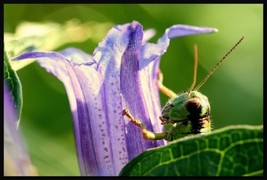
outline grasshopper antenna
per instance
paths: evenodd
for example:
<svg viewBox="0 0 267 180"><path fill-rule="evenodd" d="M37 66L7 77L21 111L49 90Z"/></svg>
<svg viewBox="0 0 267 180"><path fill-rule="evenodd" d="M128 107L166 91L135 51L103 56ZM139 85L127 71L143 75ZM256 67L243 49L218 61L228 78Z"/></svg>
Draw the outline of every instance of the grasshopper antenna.
<svg viewBox="0 0 267 180"><path fill-rule="evenodd" d="M239 45L244 38L244 37L245 36L241 37L241 39L228 51L221 59L213 68L207 75L198 85L194 90L196 90L197 91L209 78L215 71L224 61L229 54Z"/></svg>
<svg viewBox="0 0 267 180"><path fill-rule="evenodd" d="M188 94L192 91L195 85L196 81L197 73L198 59L198 48L196 44L194 46L194 64L193 77L193 81L191 86L188 92Z"/></svg>

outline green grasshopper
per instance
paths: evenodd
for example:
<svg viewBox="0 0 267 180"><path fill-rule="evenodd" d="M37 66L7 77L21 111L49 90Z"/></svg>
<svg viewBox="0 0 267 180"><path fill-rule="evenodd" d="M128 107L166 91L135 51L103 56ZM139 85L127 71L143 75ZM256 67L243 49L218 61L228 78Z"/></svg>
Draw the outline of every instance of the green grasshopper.
<svg viewBox="0 0 267 180"><path fill-rule="evenodd" d="M159 90L170 98L169 100L163 108L161 114L159 118L164 126L166 132L157 133L147 130L145 124L141 121L133 117L127 108L123 110L123 115L127 116L131 121L132 123L141 128L142 132L144 138L148 140L157 140L164 139L168 141L171 141L185 136L197 134L205 134L211 132L211 120L210 115L211 109L208 98L204 95L198 91L199 89L208 79L215 71L224 61L229 54L240 44L244 37L242 37L222 58L199 84L196 88L194 88L196 80L197 73L198 55L198 50L195 44L194 51L194 68L193 81L191 86L187 92L178 95L168 88L163 85L163 75L160 71L158 74L158 84Z"/></svg>

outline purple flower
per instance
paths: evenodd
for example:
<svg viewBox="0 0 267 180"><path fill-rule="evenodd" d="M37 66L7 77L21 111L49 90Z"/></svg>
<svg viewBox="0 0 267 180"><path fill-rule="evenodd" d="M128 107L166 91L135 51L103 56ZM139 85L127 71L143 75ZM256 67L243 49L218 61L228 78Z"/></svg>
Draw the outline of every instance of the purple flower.
<svg viewBox="0 0 267 180"><path fill-rule="evenodd" d="M80 50L72 48L66 49L60 53L54 52L28 52L12 59L17 60L32 58L36 58L40 65L53 74L63 82L67 92L73 116L73 122L75 130L76 145L80 168L82 175L117 175L125 164L146 149L156 147L164 144L164 141L150 141L144 140L139 129L122 116L122 110L125 108L129 109L134 116L142 120L149 130L160 132L162 131L162 126L158 118L161 112L158 88L156 83L157 79L157 72L159 68L159 59L166 51L171 38L196 34L216 32L214 28L188 26L189 25L175 25L167 29L157 44L146 42L154 34L152 30L143 31L142 25L135 21L134 22L122 25L117 25L110 30L103 41L98 46L91 56Z"/></svg>
<svg viewBox="0 0 267 180"><path fill-rule="evenodd" d="M18 116L17 112L15 108L14 102L11 95L10 96L10 92L5 84L4 85L4 175L7 176L24 176L37 175L37 173L32 165L29 157L27 153L20 133L17 128L17 122Z"/></svg>

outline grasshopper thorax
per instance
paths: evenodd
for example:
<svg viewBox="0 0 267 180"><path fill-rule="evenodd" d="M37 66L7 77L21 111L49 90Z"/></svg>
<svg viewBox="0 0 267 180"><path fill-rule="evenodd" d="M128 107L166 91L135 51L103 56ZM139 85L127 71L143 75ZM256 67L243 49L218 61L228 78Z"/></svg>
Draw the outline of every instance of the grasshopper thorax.
<svg viewBox="0 0 267 180"><path fill-rule="evenodd" d="M190 91L192 92L187 92L179 95L169 100L163 108L161 117L160 118L162 122L162 124L176 124L183 129L184 129L186 134L194 134L203 133L206 131L210 131L210 105L207 97L199 92L197 91Z"/></svg>

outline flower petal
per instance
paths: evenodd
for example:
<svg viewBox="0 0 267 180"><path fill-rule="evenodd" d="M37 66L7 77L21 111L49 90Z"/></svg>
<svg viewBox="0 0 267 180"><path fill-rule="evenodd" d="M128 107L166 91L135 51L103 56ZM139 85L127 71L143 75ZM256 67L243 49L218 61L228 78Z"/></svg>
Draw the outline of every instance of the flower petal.
<svg viewBox="0 0 267 180"><path fill-rule="evenodd" d="M155 30L151 28L152 29L148 29L143 32L143 39L142 44L144 44L155 35L156 31Z"/></svg>
<svg viewBox="0 0 267 180"><path fill-rule="evenodd" d="M141 120L146 126L148 130L153 130L151 121L147 110L144 96L149 94L143 94L142 89L142 85L147 87L147 84L141 84L142 80L140 79L148 77L141 77L139 70L139 63L141 60L141 56L142 40L143 36L142 27L139 23L134 22L128 27L129 35L129 39L126 50L122 57L121 72L120 70L121 76L120 80L121 84L121 90L125 108L129 109L133 116ZM140 132L140 129L136 128L132 123L128 123L126 126L128 134L127 138L127 142L132 142L128 146L128 150L130 158L131 159L142 152L139 150L144 150L152 147L156 147L158 142L144 140ZM155 122L159 124L161 122Z"/></svg>
<svg viewBox="0 0 267 180"><path fill-rule="evenodd" d="M76 65L82 65L80 64L87 65L91 65L96 64L96 62L93 58L93 57L78 49L74 48L68 48L66 49L62 51L61 50L61 54L65 56L65 57L71 61Z"/></svg>
<svg viewBox="0 0 267 180"><path fill-rule="evenodd" d="M167 29L166 28L164 35L158 40L158 44L161 44L168 47L170 39L177 37L192 35L199 34L207 33L211 33L218 32L218 31L216 28L202 27L186 25L174 25Z"/></svg>
<svg viewBox="0 0 267 180"><path fill-rule="evenodd" d="M67 92L72 113L75 133L76 143L77 152L80 165L81 174L84 175L89 174L96 175L100 174L97 168L98 168L96 160L97 158L94 153L95 153L94 146L92 142L93 138L90 138L91 134L92 134L89 122L89 115L87 111L87 106L85 102L85 98L83 94L85 93L79 83L79 80L73 69L73 68L68 59L64 56L58 53L34 52L29 52L25 54L12 59L15 60L19 60L25 58L40 58L36 61L49 72L55 75L58 79L62 81L64 85ZM76 58L79 52L74 52L76 54ZM97 74L88 72L92 75ZM72 56L69 53L68 56ZM82 67L82 65L77 67ZM90 163L90 165L87 164Z"/></svg>
<svg viewBox="0 0 267 180"><path fill-rule="evenodd" d="M31 163L30 159L28 155L19 131L16 127L16 122L18 118L14 103L11 96L9 91L6 85L4 85L4 175L7 176L24 176L37 175L37 173Z"/></svg>
<svg viewBox="0 0 267 180"><path fill-rule="evenodd" d="M140 84L135 84L135 80L139 81L134 74L138 73L139 59L136 59L135 53L140 55L140 50L142 43L142 29L140 24L136 22L130 23L132 24L119 25L111 29L104 40L100 43L98 48L94 51L94 58L99 62L98 67L98 71L104 81L103 86L105 97L107 117L109 124L110 131L115 133L110 136L112 144L117 144L119 148L121 144L125 144L125 149L116 151L114 150L115 157L124 159L123 165L130 160L148 148L156 147L156 143L144 140L139 129L134 126L127 118L122 119L122 109L128 107L133 114L137 112L143 116L139 116L142 120L145 116L145 123L151 126L152 125L148 121L145 110L145 103L139 101L143 95L140 91ZM132 105L140 105L140 108L134 108L127 103L132 97L136 101L129 103ZM122 166L114 161L114 165L115 169L120 169ZM127 90L131 87L127 87L128 81L133 87L134 94L132 91ZM137 66L132 69L132 63L137 64ZM137 42L137 49L135 49L135 42ZM127 68L127 63L131 68ZM134 55L130 53L134 51Z"/></svg>
<svg viewBox="0 0 267 180"><path fill-rule="evenodd" d="M117 175L121 169L128 161L128 157L126 145L126 140L124 132L124 125L122 115L121 113L122 109L120 98L120 89L116 90L117 89L110 90L110 84L119 85L114 78L113 82L108 80L104 85L102 74L96 70L96 64L89 66L82 64L76 65L73 57L71 62L65 57L58 59L57 53L52 54L50 53L43 53L44 57L40 58L39 52L35 54L41 66L45 68L48 72L52 73L63 82L67 92L73 116L75 132L77 151L82 175ZM79 53L78 51L72 51L76 58ZM65 51L64 54L68 54L68 58L72 57L72 54ZM106 94L108 94L113 93L106 99ZM30 58L34 58L34 54L30 54ZM114 92L117 92L117 97L114 97ZM20 56L14 59L19 60ZM101 66L99 66L99 71L101 70Z"/></svg>
<svg viewBox="0 0 267 180"><path fill-rule="evenodd" d="M207 33L213 33L219 31L215 28L201 27L185 25L174 25L169 28L165 30L165 32L161 38L159 39L157 44L147 43L142 49L142 60L140 63L140 69L141 69L145 67L151 62L157 59L166 52L167 49L169 45L170 39L183 36L193 35Z"/></svg>

